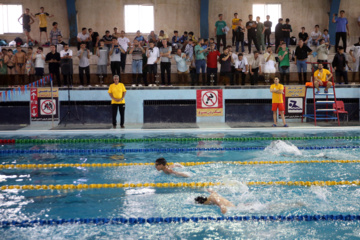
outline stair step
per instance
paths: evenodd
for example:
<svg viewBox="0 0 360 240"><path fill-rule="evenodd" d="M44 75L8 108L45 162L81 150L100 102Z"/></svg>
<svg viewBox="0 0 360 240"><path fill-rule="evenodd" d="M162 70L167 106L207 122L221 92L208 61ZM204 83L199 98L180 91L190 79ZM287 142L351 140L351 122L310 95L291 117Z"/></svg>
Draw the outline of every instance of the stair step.
<svg viewBox="0 0 360 240"><path fill-rule="evenodd" d="M334 95L334 93L315 93L315 95Z"/></svg>
<svg viewBox="0 0 360 240"><path fill-rule="evenodd" d="M336 115L335 117L333 116L320 115L319 113L319 115L317 114L316 120L337 120L337 119ZM314 114L307 114L302 116L310 119L315 119Z"/></svg>
<svg viewBox="0 0 360 240"><path fill-rule="evenodd" d="M316 109L317 112L330 112L330 111L334 112L337 110L335 109Z"/></svg>
<svg viewBox="0 0 360 240"><path fill-rule="evenodd" d="M335 103L335 101L316 101L316 104L330 104Z"/></svg>

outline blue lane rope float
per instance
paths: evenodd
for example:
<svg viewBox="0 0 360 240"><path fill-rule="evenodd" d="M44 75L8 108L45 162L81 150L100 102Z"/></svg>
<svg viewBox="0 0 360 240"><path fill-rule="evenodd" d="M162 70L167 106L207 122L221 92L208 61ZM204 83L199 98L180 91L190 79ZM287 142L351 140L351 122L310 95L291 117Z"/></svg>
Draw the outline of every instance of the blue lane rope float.
<svg viewBox="0 0 360 240"><path fill-rule="evenodd" d="M10 149L0 150L0 155L13 154L23 154L46 153L52 153L75 154L84 153L88 154L107 153L121 153L144 152L182 152L205 151L243 151L264 150L266 147L226 147L224 148L154 148L132 149L119 149L115 148L93 149L29 149ZM360 146L310 146L306 147L298 147L299 150L310 150L333 149L353 149L360 148Z"/></svg>
<svg viewBox="0 0 360 240"><path fill-rule="evenodd" d="M51 219L47 220L43 219L29 220L18 221L12 220L4 220L0 221L0 225L4 228L9 227L23 227L46 226L51 226L77 224L93 224L97 225L110 224L114 225L125 224L155 224L178 223L185 223L192 222L190 223L205 222L218 222L223 221L227 222L260 221L276 221L280 222L289 221L360 221L360 215L352 215L292 215L286 216L282 215L260 216L252 216L214 217L169 217L131 218L89 218L55 219Z"/></svg>

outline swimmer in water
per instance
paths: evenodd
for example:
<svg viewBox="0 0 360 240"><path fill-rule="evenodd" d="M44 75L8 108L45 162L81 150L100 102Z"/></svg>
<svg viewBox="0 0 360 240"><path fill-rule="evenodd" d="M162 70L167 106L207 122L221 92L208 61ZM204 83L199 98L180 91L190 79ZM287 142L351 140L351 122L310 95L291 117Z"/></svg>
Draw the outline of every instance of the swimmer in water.
<svg viewBox="0 0 360 240"><path fill-rule="evenodd" d="M178 176L187 178L189 175L185 173L178 172L173 170L174 167L178 167L182 166L178 164L168 165L166 160L163 158L158 158L155 162L155 167L158 171L162 171L167 174L172 174Z"/></svg>
<svg viewBox="0 0 360 240"><path fill-rule="evenodd" d="M228 200L223 197L216 192L211 189L206 190L210 193L210 195L209 197L199 196L195 198L195 202L200 204L209 205L217 205L219 208L220 206L221 213L224 214L227 212L227 207L235 207L235 205Z"/></svg>

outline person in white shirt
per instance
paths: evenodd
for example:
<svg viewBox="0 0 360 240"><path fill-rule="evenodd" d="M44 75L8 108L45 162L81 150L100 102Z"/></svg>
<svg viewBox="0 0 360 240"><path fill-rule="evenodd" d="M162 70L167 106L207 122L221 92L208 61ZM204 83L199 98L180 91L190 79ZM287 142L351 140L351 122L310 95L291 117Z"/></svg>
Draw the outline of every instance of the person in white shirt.
<svg viewBox="0 0 360 240"><path fill-rule="evenodd" d="M270 81L270 79L274 79L276 71L276 62L275 57L273 54L271 46L267 46L267 51L264 55L264 62L265 60L264 68L265 82L269 83Z"/></svg>
<svg viewBox="0 0 360 240"><path fill-rule="evenodd" d="M149 42L149 47L146 52L147 58L147 64L149 76L149 85L150 87L154 85L155 87L155 76L157 73L157 64L160 60L160 52L158 47L156 47L154 42L152 41Z"/></svg>
<svg viewBox="0 0 360 240"><path fill-rule="evenodd" d="M45 56L43 52L43 48L38 46L36 54L33 55L33 60L35 60L35 75L41 78L43 77L44 73L45 60Z"/></svg>
<svg viewBox="0 0 360 240"><path fill-rule="evenodd" d="M245 85L245 81L246 77L247 76L249 72L249 68L247 58L241 53L239 53L238 56L237 60L235 62L235 69L237 72L236 77L235 75L236 80L235 80L237 85L238 84L238 80L239 74L241 77L241 85Z"/></svg>
<svg viewBox="0 0 360 240"><path fill-rule="evenodd" d="M89 42L91 41L91 37L90 36L88 32L87 34L87 30L86 28L82 28L82 30L79 34L78 32L77 39L78 44L77 42L78 49L79 51L81 43L84 42L86 43L86 48L89 48Z"/></svg>
<svg viewBox="0 0 360 240"><path fill-rule="evenodd" d="M110 50L109 54L110 56L112 76L118 75L120 79L120 77L121 61L122 63L121 55L124 54L125 54L125 50L119 45L118 41L119 40L115 38L117 37L113 37L112 42L112 47Z"/></svg>
<svg viewBox="0 0 360 240"><path fill-rule="evenodd" d="M83 79L84 77L84 70L86 75L87 80L87 84L90 88L91 87L90 82L90 69L89 65L90 65L89 61L90 57L90 50L86 48L86 43L84 42L83 41L80 45L80 49L77 54L77 55L79 59L79 72L80 84L82 84L78 87L83 87L84 83Z"/></svg>
<svg viewBox="0 0 360 240"><path fill-rule="evenodd" d="M319 46L319 43L322 36L321 32L319 30L319 25L315 25L315 30L312 32L311 33L309 38L308 43L307 42L309 48L310 48L312 44L313 45Z"/></svg>
<svg viewBox="0 0 360 240"><path fill-rule="evenodd" d="M126 59L128 48L130 45L130 40L126 37L125 36L125 32L123 29L120 34L120 37L117 39L118 43L124 51L125 52L121 52L121 68L123 72L125 71Z"/></svg>
<svg viewBox="0 0 360 240"><path fill-rule="evenodd" d="M72 82L73 78L72 79L73 70L73 66L72 59L73 53L71 49L70 50L68 44L65 44L64 47L64 51L63 49L60 53L61 63L61 72L63 76L64 81L64 85L72 86ZM68 80L69 78L69 82Z"/></svg>

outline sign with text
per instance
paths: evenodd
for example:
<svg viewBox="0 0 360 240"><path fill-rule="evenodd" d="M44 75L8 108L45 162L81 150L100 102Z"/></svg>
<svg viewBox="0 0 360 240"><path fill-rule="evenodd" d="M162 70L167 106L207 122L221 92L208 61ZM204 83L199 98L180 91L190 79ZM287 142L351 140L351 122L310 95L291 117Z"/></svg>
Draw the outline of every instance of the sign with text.
<svg viewBox="0 0 360 240"><path fill-rule="evenodd" d="M196 95L197 103L197 116L199 117L214 116L223 116L223 94L221 89L217 89L219 90L197 90L197 97Z"/></svg>
<svg viewBox="0 0 360 240"><path fill-rule="evenodd" d="M53 115L55 121L58 121L59 116L58 111L58 105L59 107L58 100L59 92L58 88L53 88L51 93L51 88L31 88L30 93L30 107L31 121L51 121ZM51 96L52 94L52 98L51 100Z"/></svg>
<svg viewBox="0 0 360 240"><path fill-rule="evenodd" d="M304 86L287 86L285 89L285 117L293 119L297 118L301 118L302 116L305 104L305 95L306 87Z"/></svg>

